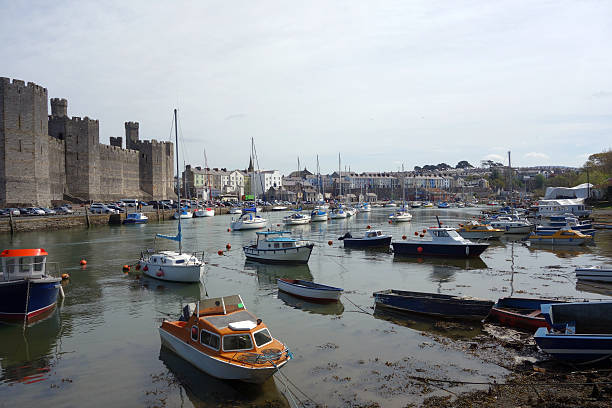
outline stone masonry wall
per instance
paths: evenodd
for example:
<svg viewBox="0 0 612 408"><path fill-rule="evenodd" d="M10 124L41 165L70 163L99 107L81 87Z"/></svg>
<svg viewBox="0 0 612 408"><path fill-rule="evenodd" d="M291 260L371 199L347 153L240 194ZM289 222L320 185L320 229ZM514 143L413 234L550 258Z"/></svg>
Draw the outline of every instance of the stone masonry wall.
<svg viewBox="0 0 612 408"><path fill-rule="evenodd" d="M49 144L49 179L50 197L51 201L62 201L65 190L66 183L65 162L65 145L64 141L49 136L45 136L49 139L48 146Z"/></svg>
<svg viewBox="0 0 612 408"><path fill-rule="evenodd" d="M125 150L117 147L100 144L99 149L100 154L98 171L100 178L100 194L99 199L103 201L116 201L125 198L141 198L141 193L139 185L139 173L138 156L139 152L134 150Z"/></svg>

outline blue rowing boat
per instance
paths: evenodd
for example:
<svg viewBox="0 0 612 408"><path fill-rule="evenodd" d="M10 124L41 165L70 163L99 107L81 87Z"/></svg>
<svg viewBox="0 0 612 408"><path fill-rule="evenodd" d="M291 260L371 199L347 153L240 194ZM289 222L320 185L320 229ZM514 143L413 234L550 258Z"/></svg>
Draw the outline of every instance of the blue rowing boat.
<svg viewBox="0 0 612 408"><path fill-rule="evenodd" d="M547 304L541 306L541 311L551 326L551 330L542 326L535 333L534 338L540 349L558 359L576 362L592 362L612 357L612 302L581 302L577 303L569 303Z"/></svg>

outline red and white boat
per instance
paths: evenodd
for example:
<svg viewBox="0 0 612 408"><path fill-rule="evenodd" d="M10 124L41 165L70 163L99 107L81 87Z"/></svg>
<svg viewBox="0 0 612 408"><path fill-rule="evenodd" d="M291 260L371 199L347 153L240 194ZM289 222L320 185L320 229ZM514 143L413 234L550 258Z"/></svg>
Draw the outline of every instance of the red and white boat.
<svg viewBox="0 0 612 408"><path fill-rule="evenodd" d="M309 281L303 280L279 278L277 281L279 291L285 292L297 297L316 302L334 302L338 301L344 289L320 284Z"/></svg>

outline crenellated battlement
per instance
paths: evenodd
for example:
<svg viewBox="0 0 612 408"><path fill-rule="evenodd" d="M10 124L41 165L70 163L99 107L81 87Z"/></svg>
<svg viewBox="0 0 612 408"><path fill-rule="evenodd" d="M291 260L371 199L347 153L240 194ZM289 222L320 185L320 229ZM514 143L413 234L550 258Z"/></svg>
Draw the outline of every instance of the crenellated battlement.
<svg viewBox="0 0 612 408"><path fill-rule="evenodd" d="M26 82L22 80L16 79L12 79L4 77L0 77L0 83L4 86L9 87L14 87L18 89L33 90L36 94L43 95L47 95L47 89L39 85L32 82Z"/></svg>

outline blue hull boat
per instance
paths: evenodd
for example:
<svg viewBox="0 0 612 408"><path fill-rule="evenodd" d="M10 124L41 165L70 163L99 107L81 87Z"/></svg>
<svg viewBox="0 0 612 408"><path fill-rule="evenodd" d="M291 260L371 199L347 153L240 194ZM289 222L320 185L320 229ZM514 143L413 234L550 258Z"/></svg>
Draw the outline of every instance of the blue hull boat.
<svg viewBox="0 0 612 408"><path fill-rule="evenodd" d="M541 309L543 314L552 328L541 327L535 333L534 338L540 349L558 359L575 362L593 362L612 357L612 302L582 302L580 303L563 303L542 305Z"/></svg>
<svg viewBox="0 0 612 408"><path fill-rule="evenodd" d="M493 301L449 295L430 293L395 290L390 289L373 293L376 307L382 307L404 312L423 314L444 318L450 318L472 320L482 320L488 315L494 303Z"/></svg>
<svg viewBox="0 0 612 408"><path fill-rule="evenodd" d="M360 249L367 248L389 248L391 242L392 236L383 234L380 230L369 230L361 237L353 237L348 231L344 236L337 238L340 240L344 240L344 248L356 248Z"/></svg>

